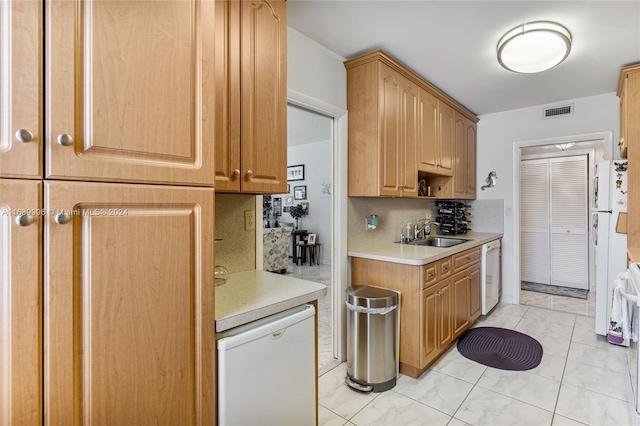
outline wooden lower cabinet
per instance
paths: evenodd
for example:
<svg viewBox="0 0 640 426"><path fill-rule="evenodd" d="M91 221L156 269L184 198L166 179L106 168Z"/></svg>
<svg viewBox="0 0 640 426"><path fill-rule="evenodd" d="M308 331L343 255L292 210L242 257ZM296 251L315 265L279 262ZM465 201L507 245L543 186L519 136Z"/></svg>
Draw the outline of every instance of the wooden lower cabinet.
<svg viewBox="0 0 640 426"><path fill-rule="evenodd" d="M44 421L49 425L89 424L120 425L174 424L189 425L215 424L214 277L214 189L202 188L68 182L45 182L44 205L49 213L44 218Z"/></svg>
<svg viewBox="0 0 640 426"><path fill-rule="evenodd" d="M352 258L352 285L367 285L400 291L400 372L414 378L418 377L465 331L477 320L480 314L480 248L476 247L422 266L417 266L359 258Z"/></svg>
<svg viewBox="0 0 640 426"><path fill-rule="evenodd" d="M421 369L427 366L438 357L444 348L448 347L453 338L451 317L452 309L452 280L448 279L421 291L421 341L420 364Z"/></svg>
<svg viewBox="0 0 640 426"><path fill-rule="evenodd" d="M41 277L42 269L42 217L39 213L42 207L41 181L0 179L0 255L0 425L38 425L42 423L42 317Z"/></svg>

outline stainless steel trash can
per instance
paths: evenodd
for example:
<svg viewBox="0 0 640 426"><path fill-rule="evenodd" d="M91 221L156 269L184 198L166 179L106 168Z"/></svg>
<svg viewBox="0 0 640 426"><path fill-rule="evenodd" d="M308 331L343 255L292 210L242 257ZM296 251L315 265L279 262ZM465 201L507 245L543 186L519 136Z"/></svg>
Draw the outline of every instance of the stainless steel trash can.
<svg viewBox="0 0 640 426"><path fill-rule="evenodd" d="M398 361L397 356L397 345L399 313L398 304L399 297L397 292L390 290L367 286L354 286L346 289L347 322L347 374L345 380L348 386L360 392L382 392L393 388L396 383Z"/></svg>

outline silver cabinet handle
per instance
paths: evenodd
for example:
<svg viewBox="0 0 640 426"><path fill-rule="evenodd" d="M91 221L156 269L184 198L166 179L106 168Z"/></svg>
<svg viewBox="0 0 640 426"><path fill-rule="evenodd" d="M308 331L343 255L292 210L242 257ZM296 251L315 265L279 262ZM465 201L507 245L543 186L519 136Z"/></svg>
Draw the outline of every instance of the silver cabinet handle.
<svg viewBox="0 0 640 426"><path fill-rule="evenodd" d="M239 169L235 169L233 173L233 175L240 175L240 171Z"/></svg>
<svg viewBox="0 0 640 426"><path fill-rule="evenodd" d="M59 212L55 217L55 222L61 225L67 224L72 221L71 220L72 218L70 214L65 212Z"/></svg>
<svg viewBox="0 0 640 426"><path fill-rule="evenodd" d="M27 143L33 141L34 137L33 133L26 129L18 129L20 130L16 131L15 136L17 140L23 143Z"/></svg>
<svg viewBox="0 0 640 426"><path fill-rule="evenodd" d="M34 223L34 218L32 215L24 214L25 215L20 215L16 217L15 221L18 226L25 227L29 226Z"/></svg>
<svg viewBox="0 0 640 426"><path fill-rule="evenodd" d="M246 175L249 176L253 175L253 171L251 170L247 170Z"/></svg>
<svg viewBox="0 0 640 426"><path fill-rule="evenodd" d="M72 136L68 134L64 133L62 134L61 134L57 137L57 141L60 145L65 146L69 146L73 145L74 140Z"/></svg>

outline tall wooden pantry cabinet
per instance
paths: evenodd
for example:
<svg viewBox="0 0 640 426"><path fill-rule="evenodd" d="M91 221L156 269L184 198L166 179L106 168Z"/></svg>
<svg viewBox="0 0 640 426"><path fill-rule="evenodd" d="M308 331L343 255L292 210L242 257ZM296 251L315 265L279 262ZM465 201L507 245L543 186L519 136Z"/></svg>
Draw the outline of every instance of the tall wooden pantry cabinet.
<svg viewBox="0 0 640 426"><path fill-rule="evenodd" d="M0 424L58 425L81 424L215 424L214 277L214 193L215 41L216 8L214 1L55 1L12 0L0 6L0 118Z"/></svg>

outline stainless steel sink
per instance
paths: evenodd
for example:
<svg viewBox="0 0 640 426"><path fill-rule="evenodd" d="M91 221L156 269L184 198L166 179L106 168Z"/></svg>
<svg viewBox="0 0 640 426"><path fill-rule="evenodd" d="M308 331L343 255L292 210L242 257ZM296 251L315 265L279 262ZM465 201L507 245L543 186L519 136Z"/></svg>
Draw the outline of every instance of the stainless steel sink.
<svg viewBox="0 0 640 426"><path fill-rule="evenodd" d="M420 239L415 240L410 244L417 245L422 245L438 247L451 247L468 241L466 240L454 238L434 237L430 237L432 238Z"/></svg>
<svg viewBox="0 0 640 426"><path fill-rule="evenodd" d="M410 245L431 246L435 247L450 247L467 242L468 240L454 238L440 237L430 237L423 239L417 239L407 244Z"/></svg>

